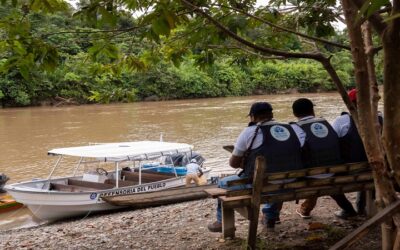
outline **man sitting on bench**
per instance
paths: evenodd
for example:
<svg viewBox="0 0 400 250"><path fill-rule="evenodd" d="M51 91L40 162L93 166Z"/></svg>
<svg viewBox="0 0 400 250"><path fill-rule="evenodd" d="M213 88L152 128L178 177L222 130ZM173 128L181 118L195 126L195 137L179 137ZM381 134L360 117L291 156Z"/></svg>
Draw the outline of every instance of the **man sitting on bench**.
<svg viewBox="0 0 400 250"><path fill-rule="evenodd" d="M340 154L339 140L337 134L329 123L324 118L316 118L314 112L314 104L308 98L299 98L292 104L293 114L298 118L298 122L295 124L302 128L306 134L306 138L302 153L304 167L309 168L321 166L326 166L340 164L342 161ZM296 211L302 218L307 219L311 218L310 213L316 205L318 197L306 199ZM339 194L331 196L349 217L357 215L353 207L344 194ZM334 174L322 174L313 176L312 178L328 178Z"/></svg>
<svg viewBox="0 0 400 250"><path fill-rule="evenodd" d="M257 102L252 105L249 113L250 119L249 126L242 131L237 140L233 151L229 161L230 166L234 168L241 168L243 169L239 175L234 175L223 178L218 182L218 187L228 189L226 182L244 178L253 177L256 156L262 155L266 158L267 166L267 172L272 172L296 170L302 168L301 155L300 150L305 138L305 134L298 126L280 123L273 120L272 106L266 102ZM264 222L269 230L273 230L276 222L279 218L279 213L282 203L269 203L263 208ZM217 221L209 225L208 228L211 232L222 232L222 214L220 201L217 202ZM240 186L236 186L236 189L242 189L252 187L249 185L244 185Z"/></svg>

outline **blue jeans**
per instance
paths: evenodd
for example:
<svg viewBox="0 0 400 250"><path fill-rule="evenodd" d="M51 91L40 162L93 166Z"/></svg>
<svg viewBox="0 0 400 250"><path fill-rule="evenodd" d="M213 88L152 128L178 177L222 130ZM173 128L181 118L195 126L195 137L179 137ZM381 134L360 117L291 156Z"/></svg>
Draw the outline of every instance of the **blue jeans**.
<svg viewBox="0 0 400 250"><path fill-rule="evenodd" d="M248 178L245 176L231 175L233 176L228 176L223 178L218 181L218 187L233 191L235 190L239 190L248 188L252 188L252 184L238 185L232 187L228 187L226 182L241 179ZM263 209L262 207L262 211L268 219L275 219L279 217L279 215L281 204L279 203L265 203ZM218 199L217 202L217 220L220 224L222 221L222 210L221 203Z"/></svg>

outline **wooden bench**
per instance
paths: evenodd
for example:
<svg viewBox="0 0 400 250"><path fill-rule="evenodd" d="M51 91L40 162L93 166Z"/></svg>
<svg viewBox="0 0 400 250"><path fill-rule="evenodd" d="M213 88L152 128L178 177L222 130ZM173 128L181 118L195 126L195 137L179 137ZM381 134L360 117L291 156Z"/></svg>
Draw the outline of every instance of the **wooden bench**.
<svg viewBox="0 0 400 250"><path fill-rule="evenodd" d="M252 184L252 188L230 191L220 188L207 189L206 191L212 198L218 198L222 206L222 229L223 237L229 237L233 238L235 235L235 227L234 210L238 212L250 221L247 243L250 249L255 249L256 238L260 208L260 205L266 202L282 202L343 193L358 191L374 190L374 186L372 174L369 164L366 162L304 169L295 171L266 174L267 170L267 165L264 157L257 157L255 166L254 177L250 178L235 180L228 182L228 187L233 187L239 185ZM331 177L322 179L308 178L310 175L333 173L336 175ZM270 181L275 181L288 179L297 178L293 182L277 184L270 183Z"/></svg>

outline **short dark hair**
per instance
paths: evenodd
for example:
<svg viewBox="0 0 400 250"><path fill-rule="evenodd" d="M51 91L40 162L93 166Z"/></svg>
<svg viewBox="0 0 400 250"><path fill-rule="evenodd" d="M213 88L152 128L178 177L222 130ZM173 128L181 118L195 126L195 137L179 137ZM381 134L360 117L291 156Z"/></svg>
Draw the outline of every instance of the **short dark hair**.
<svg viewBox="0 0 400 250"><path fill-rule="evenodd" d="M255 102L257 103L253 103L251 107L248 115L251 116L259 116L272 114L272 109L273 111L272 105L267 102Z"/></svg>
<svg viewBox="0 0 400 250"><path fill-rule="evenodd" d="M303 117L311 115L314 115L314 105L311 100L310 100L306 98L300 98L293 102L292 106L293 114L297 117Z"/></svg>

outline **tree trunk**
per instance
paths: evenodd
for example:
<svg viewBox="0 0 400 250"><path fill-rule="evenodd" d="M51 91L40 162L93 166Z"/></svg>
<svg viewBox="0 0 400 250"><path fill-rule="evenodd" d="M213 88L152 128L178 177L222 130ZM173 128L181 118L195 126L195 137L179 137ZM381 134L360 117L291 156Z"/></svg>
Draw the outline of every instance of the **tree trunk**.
<svg viewBox="0 0 400 250"><path fill-rule="evenodd" d="M375 73L372 56L368 57L364 45L371 45L368 37L363 38L360 25L357 21L356 17L358 9L351 0L342 0L343 8L349 34L355 71L356 86L358 91L357 95L358 117L356 124L361 137L363 141L368 158L372 168L373 168L377 202L380 208L391 203L396 200L396 195L388 171L385 159L385 155L382 146L380 135L376 128L377 112L376 107L371 100L371 89L375 84ZM385 249L392 249L394 245L394 237L391 237L393 231L389 226L391 222L382 224L382 239L385 239ZM400 228L400 220L399 213L393 217L397 227ZM385 112L388 105L385 99ZM385 120L385 124L391 122ZM385 94L388 92L385 88ZM368 33L363 33L368 36Z"/></svg>
<svg viewBox="0 0 400 250"><path fill-rule="evenodd" d="M383 141L388 161L390 165L397 183L400 184L400 116L399 112L400 108L400 99L398 95L400 92L400 66L399 62L400 54L400 43L399 24L400 20L397 18L390 23L387 30L383 35L382 40L384 52L384 98L385 102L384 111L385 120L383 128ZM399 1L393 1L392 15L400 13L399 8Z"/></svg>
<svg viewBox="0 0 400 250"><path fill-rule="evenodd" d="M367 67L369 80L369 84L371 93L371 115L373 120L375 120L374 123L375 130L378 135L381 134L381 127L377 118L377 113L379 97L375 71L374 56L372 37L371 30L370 26L368 21L362 25L362 30L365 49L366 54L367 58ZM396 236L394 233L394 228L395 228L391 219L390 219L382 223L381 227L382 235L382 249L387 250L393 249ZM383 145L382 140L378 140L378 146L380 151L383 156L384 154ZM388 169L386 165L384 169Z"/></svg>

